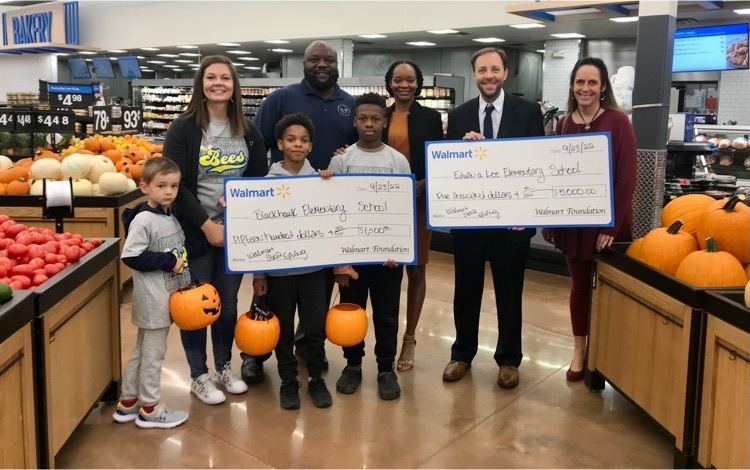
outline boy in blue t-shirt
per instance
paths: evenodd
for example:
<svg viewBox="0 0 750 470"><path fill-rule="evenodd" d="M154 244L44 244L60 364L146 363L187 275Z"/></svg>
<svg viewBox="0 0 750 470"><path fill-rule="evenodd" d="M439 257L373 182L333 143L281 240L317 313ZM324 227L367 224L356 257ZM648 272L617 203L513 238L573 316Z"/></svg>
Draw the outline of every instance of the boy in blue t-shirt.
<svg viewBox="0 0 750 470"><path fill-rule="evenodd" d="M350 277L351 267L334 268L336 282L340 285L342 302L355 303L365 310L369 292L373 311L372 315L376 338L375 353L378 369L377 379L379 396L384 400L391 400L400 397L400 390L393 364L396 356L401 284L403 275L403 268L390 259L382 265L362 265L357 267L358 278ZM391 147L382 143L382 132L386 125L386 104L383 97L374 93L368 93L357 97L354 115L354 124L360 139L341 154L334 156L328 168L336 173L411 174L410 164L405 156ZM347 364L336 386L338 392L346 394L355 393L362 379L362 358L365 354L364 341L357 345L343 348Z"/></svg>

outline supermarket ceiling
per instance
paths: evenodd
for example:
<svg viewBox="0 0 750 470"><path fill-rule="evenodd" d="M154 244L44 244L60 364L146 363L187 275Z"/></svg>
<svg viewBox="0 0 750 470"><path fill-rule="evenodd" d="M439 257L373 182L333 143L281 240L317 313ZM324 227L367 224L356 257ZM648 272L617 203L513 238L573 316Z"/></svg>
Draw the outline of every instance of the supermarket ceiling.
<svg viewBox="0 0 750 470"><path fill-rule="evenodd" d="M546 40L555 39L552 34L579 33L590 39L636 38L638 22L614 22L610 18L638 17L638 2L621 2L608 18L601 18L601 11L586 12L586 8L557 12L553 21L537 20L518 15L518 23L535 23L544 27L520 29L508 25L488 27L455 28L454 32L440 34L424 31L389 33L380 38L348 37L353 41L355 54L364 51L369 52L402 50L408 58L408 51L425 48L480 47L489 45L533 51L542 50ZM280 28L280 36L263 41L243 42L241 37L227 38L228 43L214 44L152 45L154 50L135 49L123 50L116 49L89 54L101 56L136 55L142 57L139 65L155 70L162 71L194 68L202 56L217 54L228 55L247 68L257 67L261 69L267 62L278 63L285 54L301 55L312 39L328 39L324 37L286 40ZM707 26L750 21L750 15L735 13L735 9L750 8L750 1L680 1L677 18L678 28L682 26ZM504 41L483 43L475 40L483 38L498 38ZM435 45L417 46L406 44L421 41L428 42ZM329 39L341 38L332 34ZM378 34L377 30L365 33ZM35 3L31 2L9 2L14 3Z"/></svg>

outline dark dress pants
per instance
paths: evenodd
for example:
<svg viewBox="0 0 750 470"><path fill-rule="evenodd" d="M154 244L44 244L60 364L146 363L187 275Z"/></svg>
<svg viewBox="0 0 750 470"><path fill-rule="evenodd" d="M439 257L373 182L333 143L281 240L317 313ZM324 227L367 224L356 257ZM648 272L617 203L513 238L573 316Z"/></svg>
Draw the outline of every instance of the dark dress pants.
<svg viewBox="0 0 750 470"><path fill-rule="evenodd" d="M498 323L498 337L494 357L497 364L519 366L522 359L521 333L522 325L522 298L524 277L531 239L536 229L528 229L521 231L513 231L506 229L463 229L452 231L454 250L455 284L454 299L454 320L456 331L456 339L451 348L451 359L471 363L478 350L479 321L484 283L486 261L490 262L495 293Z"/></svg>

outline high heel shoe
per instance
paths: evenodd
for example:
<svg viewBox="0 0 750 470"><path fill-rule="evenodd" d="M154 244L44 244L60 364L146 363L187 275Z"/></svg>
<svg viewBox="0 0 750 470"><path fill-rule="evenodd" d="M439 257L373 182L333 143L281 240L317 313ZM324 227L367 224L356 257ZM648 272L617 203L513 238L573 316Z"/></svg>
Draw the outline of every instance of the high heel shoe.
<svg viewBox="0 0 750 470"><path fill-rule="evenodd" d="M402 340L402 347L401 354L397 362L397 371L407 371L412 369L414 364L414 355L416 343L415 335L410 335L404 334ZM412 355L410 359L404 359L404 350L406 345L412 345Z"/></svg>
<svg viewBox="0 0 750 470"><path fill-rule="evenodd" d="M580 371L572 371L572 362L566 374L566 379L569 381L582 381L585 377L586 359L586 354L584 351L584 360Z"/></svg>

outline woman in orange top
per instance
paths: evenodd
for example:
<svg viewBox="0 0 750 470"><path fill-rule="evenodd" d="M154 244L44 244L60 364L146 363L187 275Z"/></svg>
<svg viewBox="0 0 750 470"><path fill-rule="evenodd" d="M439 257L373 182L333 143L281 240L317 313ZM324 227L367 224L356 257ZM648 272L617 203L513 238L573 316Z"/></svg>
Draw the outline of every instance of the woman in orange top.
<svg viewBox="0 0 750 470"><path fill-rule="evenodd" d="M392 63L385 75L386 90L396 100L387 110L388 125L382 135L383 142L399 151L407 157L416 180L416 190L417 266L407 266L408 285L407 298L407 322L397 366L398 371L410 370L413 366L416 343L415 334L426 294L426 265L428 261L431 233L426 227L425 170L425 154L424 145L426 141L443 140L442 118L438 111L421 105L414 99L421 94L423 83L423 73L416 64L407 60L400 60Z"/></svg>

